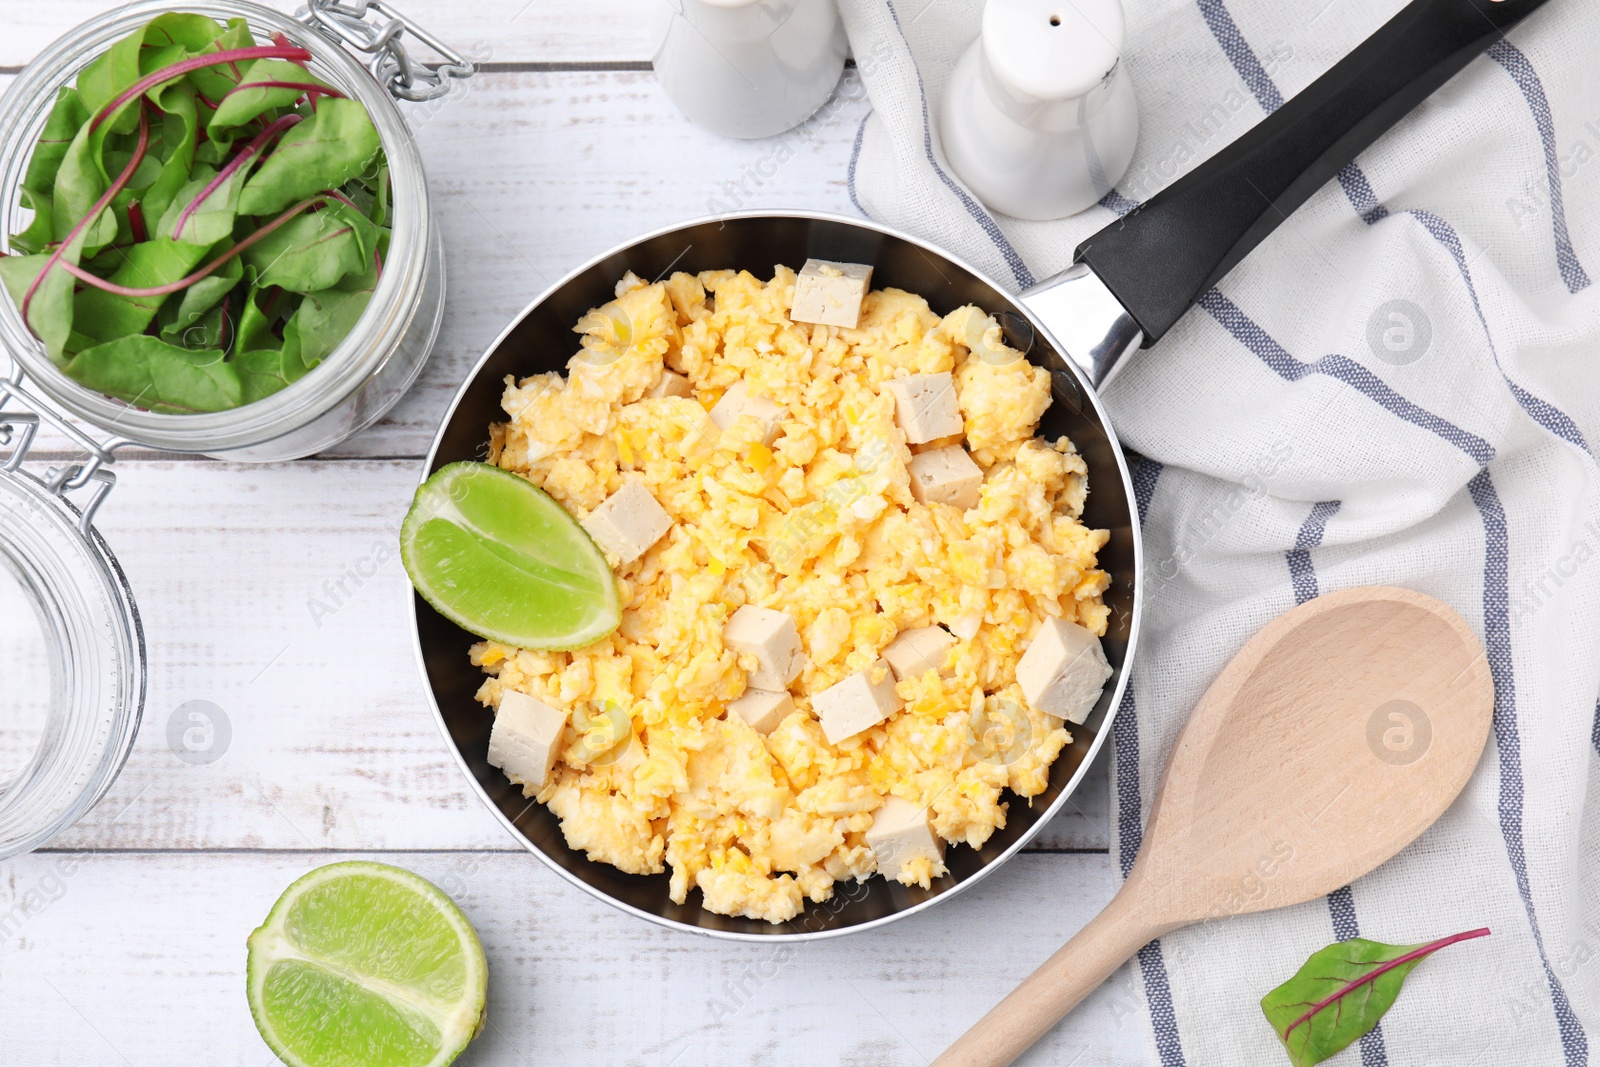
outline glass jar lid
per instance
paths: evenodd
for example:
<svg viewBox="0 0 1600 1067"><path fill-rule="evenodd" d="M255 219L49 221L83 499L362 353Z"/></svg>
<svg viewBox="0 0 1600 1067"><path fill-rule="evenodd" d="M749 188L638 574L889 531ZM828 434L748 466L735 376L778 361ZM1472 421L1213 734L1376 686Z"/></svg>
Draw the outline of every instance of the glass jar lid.
<svg viewBox="0 0 1600 1067"><path fill-rule="evenodd" d="M8 742L0 770L0 860L39 847L79 819L105 794L126 760L140 719L146 691L146 650L138 611L126 579L112 552L92 524L95 510L114 484L109 451L27 397L15 382L0 377L0 449L8 450L0 466L0 588L8 638L20 637L30 608L40 640L27 665L45 667L48 686L0 683L0 729ZM41 421L83 446L88 458L38 475L22 467Z"/></svg>

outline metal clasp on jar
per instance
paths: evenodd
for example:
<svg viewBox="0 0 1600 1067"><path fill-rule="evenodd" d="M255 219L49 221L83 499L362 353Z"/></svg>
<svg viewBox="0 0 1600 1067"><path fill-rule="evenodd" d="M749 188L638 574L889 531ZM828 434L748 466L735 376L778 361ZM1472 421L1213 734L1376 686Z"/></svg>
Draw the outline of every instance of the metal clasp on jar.
<svg viewBox="0 0 1600 1067"><path fill-rule="evenodd" d="M104 442L92 438L33 397L22 388L19 375L17 379L0 377L0 448L10 448L10 453L0 464L0 473L14 474L20 471L42 423L46 422L69 438L89 456L86 460L51 468L46 473L42 483L54 494L64 500L77 490L92 486L83 503L74 505L79 513L79 528L86 538L90 537L96 511L117 482L115 473L107 469L114 461L114 450L130 442L119 438Z"/></svg>
<svg viewBox="0 0 1600 1067"><path fill-rule="evenodd" d="M433 34L379 0L310 0L308 6L297 13L298 17L354 49L375 55L369 68L376 79L395 97L410 101L427 101L448 94L452 79L466 79L474 73L474 66ZM412 59L399 39L407 32L444 58L445 62L431 66Z"/></svg>

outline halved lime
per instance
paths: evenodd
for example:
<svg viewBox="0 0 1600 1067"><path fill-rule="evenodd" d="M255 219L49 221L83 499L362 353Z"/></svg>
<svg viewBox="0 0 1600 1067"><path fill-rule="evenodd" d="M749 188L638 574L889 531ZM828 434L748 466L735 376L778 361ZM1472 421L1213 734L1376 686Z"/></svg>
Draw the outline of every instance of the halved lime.
<svg viewBox="0 0 1600 1067"><path fill-rule="evenodd" d="M488 464L461 461L442 468L421 485L401 530L401 557L416 589L437 611L471 633L512 646L544 650L570 650L593 644L617 628L622 613L615 578L603 555L581 526L556 502L526 479Z"/></svg>
<svg viewBox="0 0 1600 1067"><path fill-rule="evenodd" d="M444 1067L452 1062L485 1025L487 967L482 947L470 923L450 898L426 880L410 872L375 862L345 862L324 866L300 878L283 893L264 922L248 939L247 987L250 1009L263 1039L284 1063L297 1067Z"/></svg>

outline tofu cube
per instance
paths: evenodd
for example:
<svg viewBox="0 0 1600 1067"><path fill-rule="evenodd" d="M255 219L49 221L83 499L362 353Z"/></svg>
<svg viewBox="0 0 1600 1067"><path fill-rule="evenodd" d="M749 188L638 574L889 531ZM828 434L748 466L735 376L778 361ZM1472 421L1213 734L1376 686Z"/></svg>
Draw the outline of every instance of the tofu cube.
<svg viewBox="0 0 1600 1067"><path fill-rule="evenodd" d="M965 511L978 506L983 476L981 469L960 445L953 445L917 454L910 460L911 491L916 500L926 505L946 504Z"/></svg>
<svg viewBox="0 0 1600 1067"><path fill-rule="evenodd" d="M692 393L692 387L688 379L683 375L669 370L663 369L659 378L643 395L647 398L680 397L690 397Z"/></svg>
<svg viewBox="0 0 1600 1067"><path fill-rule="evenodd" d="M873 269L871 265L834 262L808 259L797 278L790 316L792 321L854 329L858 326L864 300L868 293Z"/></svg>
<svg viewBox="0 0 1600 1067"><path fill-rule="evenodd" d="M959 408L952 374L948 372L934 374L916 374L892 379L884 385L895 401L897 422L910 444L919 444L963 433L964 427Z"/></svg>
<svg viewBox="0 0 1600 1067"><path fill-rule="evenodd" d="M503 771L512 782L538 789L546 784L561 750L562 735L568 719L568 712L558 710L529 695L513 690L504 690L501 695L490 738L487 762Z"/></svg>
<svg viewBox="0 0 1600 1067"><path fill-rule="evenodd" d="M902 680L911 677L920 677L929 670L943 670L948 650L957 645L957 639L942 627L930 626L903 631L884 649L883 656L889 663L897 679Z"/></svg>
<svg viewBox="0 0 1600 1067"><path fill-rule="evenodd" d="M648 488L638 479L630 479L580 523L603 550L617 556L624 565L638 559L672 527L672 519L657 502Z"/></svg>
<svg viewBox="0 0 1600 1067"><path fill-rule="evenodd" d="M754 655L758 665L747 673L746 686L775 692L784 691L799 674L803 666L800 640L795 620L785 612L768 609L753 605L745 605L737 610L725 625L723 633L724 645L742 656Z"/></svg>
<svg viewBox="0 0 1600 1067"><path fill-rule="evenodd" d="M1030 705L1038 711L1059 717L1074 724L1082 724L1095 704L1112 672L1097 636L1080 625L1053 618L1046 620L1017 664L1016 679Z"/></svg>
<svg viewBox="0 0 1600 1067"><path fill-rule="evenodd" d="M728 709L762 735L770 734L796 707L788 691L779 692L752 688L747 688L744 695L728 703Z"/></svg>
<svg viewBox="0 0 1600 1067"><path fill-rule="evenodd" d="M948 621L949 630L960 640L970 641L976 637L983 623L984 617L983 612L974 610L963 613Z"/></svg>
<svg viewBox="0 0 1600 1067"><path fill-rule="evenodd" d="M829 744L836 744L878 724L900 709L902 702L895 690L895 678L889 663L881 658L872 667L856 673L815 695L811 700Z"/></svg>
<svg viewBox="0 0 1600 1067"><path fill-rule="evenodd" d="M729 388L713 407L710 412L711 419L719 429L725 431L740 418L747 415L756 419L762 428L761 444L770 446L777 436L786 411L782 406L767 398L750 395L745 382L741 381Z"/></svg>
<svg viewBox="0 0 1600 1067"><path fill-rule="evenodd" d="M874 853L879 873L890 879L897 879L908 863L920 858L927 858L937 872L942 865L946 843L932 830L928 809L900 797L890 796L875 814L872 825L865 834L866 843Z"/></svg>

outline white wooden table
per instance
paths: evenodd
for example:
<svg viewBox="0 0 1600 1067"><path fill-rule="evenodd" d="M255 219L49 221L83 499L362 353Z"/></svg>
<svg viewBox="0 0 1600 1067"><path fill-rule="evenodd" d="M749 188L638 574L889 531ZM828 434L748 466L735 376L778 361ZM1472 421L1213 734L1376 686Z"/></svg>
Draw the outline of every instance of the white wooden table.
<svg viewBox="0 0 1600 1067"><path fill-rule="evenodd" d="M852 71L841 86L844 105L787 142L794 155L766 177L780 142L728 142L691 126L677 114L649 72L651 0L395 0L482 64L482 72L443 106L412 112L446 238L450 299L442 335L420 383L386 420L328 455L287 465L252 466L137 452L126 455L99 524L126 568L143 613L151 664L149 697L137 743L119 782L84 822L38 854L0 864L0 915L23 916L0 936L0 1063L253 1066L277 1062L257 1036L243 997L244 940L286 884L313 867L356 855L407 866L452 891L483 937L491 965L489 1029L459 1062L473 1065L924 1064L1102 906L1114 888L1103 768L1027 853L957 900L884 930L801 947L794 955L662 930L605 907L552 875L482 810L441 739L414 663L406 611L408 580L389 551L446 401L485 346L545 286L590 256L645 230L727 205L852 211L844 181L850 145L869 105ZM1126 971L1038 1046L1028 1064L1132 1065L1155 1061ZM107 0L8 1L0 10L0 86L47 41L111 5ZM169 720L189 700L213 701L232 724L228 749L211 764L184 763L167 744ZM348 597L329 618L311 612L342 580Z"/></svg>

